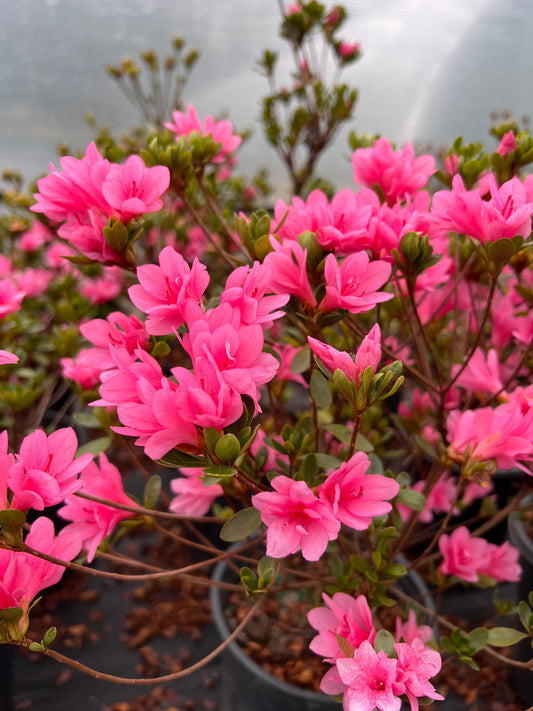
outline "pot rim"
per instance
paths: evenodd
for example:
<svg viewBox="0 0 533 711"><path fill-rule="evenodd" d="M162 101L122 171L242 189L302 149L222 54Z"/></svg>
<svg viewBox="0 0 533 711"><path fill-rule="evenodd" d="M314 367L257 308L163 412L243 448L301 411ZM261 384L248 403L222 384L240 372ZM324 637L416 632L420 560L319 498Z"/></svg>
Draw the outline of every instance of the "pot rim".
<svg viewBox="0 0 533 711"><path fill-rule="evenodd" d="M519 517L520 509L511 514L508 519L508 525L509 537L513 545L520 551L520 555L533 566L533 541L528 535L522 520ZM530 494L523 499L522 504L531 507L533 504L533 494Z"/></svg>

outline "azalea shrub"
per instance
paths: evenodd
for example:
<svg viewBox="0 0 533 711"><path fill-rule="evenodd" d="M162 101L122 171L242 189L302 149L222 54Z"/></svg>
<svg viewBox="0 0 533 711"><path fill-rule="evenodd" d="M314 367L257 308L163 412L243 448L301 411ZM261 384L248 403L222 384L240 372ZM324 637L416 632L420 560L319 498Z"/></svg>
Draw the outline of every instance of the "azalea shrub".
<svg viewBox="0 0 533 711"><path fill-rule="evenodd" d="M443 156L417 155L413 146L394 147L384 136L359 143L352 155L354 186L329 194L319 188L278 201L270 211L256 205L265 186L235 175L241 137L228 119L200 118L191 105L174 111L139 151L115 163L94 141L79 158L66 156L38 182L23 223L8 225L12 248L19 254L41 250L43 266L28 275L15 259L3 256L0 286L0 365L4 390L16 389L31 357L39 365L39 353L23 338L23 325L37 309L50 315L53 283L66 278L85 299L71 305L72 348L54 363L76 399L78 425L22 430L8 421L1 435L0 641L33 649L76 665L51 647L54 633L40 641L32 637L30 610L39 591L59 581L66 566L97 572L100 553L112 556L116 542L132 526L163 529L168 521L215 521L221 537L209 550L209 564L253 549L257 554L241 572L241 588L258 609L269 595L280 595L291 572L287 557L301 556L300 586L309 590L310 649L324 661L324 674L314 685L340 701L346 711L397 711L404 701L415 711L421 702L443 699L437 676L444 660L457 659L477 669L485 649L498 663L531 669L532 663L507 656L499 650L533 636L533 596L510 605L515 625L501 624L496 614L486 627L469 630L405 591L401 582L416 571L440 600L458 586L482 589L521 580L520 552L501 536L501 523L520 508L532 487L533 431L533 254L532 249L533 179L522 171L533 159L533 139L512 120L492 129L499 142L492 153L458 139ZM301 101L322 77L307 59L308 41L318 33L335 52L339 67L359 56L359 45L343 43L337 33L346 14L340 6L329 10L313 1L288 7L282 28L300 64L293 97ZM113 441L132 442L151 471L143 507L126 494ZM163 467L171 470L170 503L159 497ZM102 434L79 448L80 425L89 424ZM64 526L57 535L46 509L56 506Z"/></svg>

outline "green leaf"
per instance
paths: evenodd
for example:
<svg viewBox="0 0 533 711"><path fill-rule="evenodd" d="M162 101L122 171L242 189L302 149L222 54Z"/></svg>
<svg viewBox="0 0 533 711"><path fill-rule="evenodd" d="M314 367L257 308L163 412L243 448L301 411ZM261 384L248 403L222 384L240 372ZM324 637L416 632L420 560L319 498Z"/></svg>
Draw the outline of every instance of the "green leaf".
<svg viewBox="0 0 533 711"><path fill-rule="evenodd" d="M310 365L310 346L304 346L294 357L291 362L290 371L295 374L300 374L304 372L309 369Z"/></svg>
<svg viewBox="0 0 533 711"><path fill-rule="evenodd" d="M236 542L253 534L258 529L261 524L261 517L260 513L257 509L250 507L236 512L224 525L220 533L220 538L227 542Z"/></svg>
<svg viewBox="0 0 533 711"><path fill-rule="evenodd" d="M145 509L155 509L159 500L162 488L162 478L158 475L152 475L145 484L143 500Z"/></svg>
<svg viewBox="0 0 533 711"><path fill-rule="evenodd" d="M175 468L184 467L203 467L207 464L207 460L205 458L193 456L174 449L166 453L163 458L155 461L163 466Z"/></svg>
<svg viewBox="0 0 533 711"><path fill-rule="evenodd" d="M171 350L169 344L165 341L161 340L156 342L150 354L154 358L158 359L159 358L164 358L170 354Z"/></svg>
<svg viewBox="0 0 533 711"><path fill-rule="evenodd" d="M221 436L216 428L204 428L203 433L206 446L208 451L214 454L216 445Z"/></svg>
<svg viewBox="0 0 533 711"><path fill-rule="evenodd" d="M57 628L55 626L50 628L45 632L45 633L43 637L42 644L46 647L50 646L52 644L56 637L57 632Z"/></svg>
<svg viewBox="0 0 533 711"><path fill-rule="evenodd" d="M90 453L96 455L106 451L112 444L112 437L108 436L104 436L90 441L78 448L77 453L78 458L83 454Z"/></svg>
<svg viewBox="0 0 533 711"><path fill-rule="evenodd" d="M45 652L46 648L40 643L34 642L32 642L29 646L30 651L37 652Z"/></svg>
<svg viewBox="0 0 533 711"><path fill-rule="evenodd" d="M413 489L401 488L398 494L398 500L410 508L419 511L423 510L426 502L426 498L422 493Z"/></svg>
<svg viewBox="0 0 533 711"><path fill-rule="evenodd" d="M489 634L487 629L483 627L472 630L468 635L468 642L473 654L474 653L477 652L484 648L488 642Z"/></svg>
<svg viewBox="0 0 533 711"><path fill-rule="evenodd" d="M83 427L90 429L101 429L101 424L97 418L94 413L84 412L77 412L72 415L75 422Z"/></svg>
<svg viewBox="0 0 533 711"><path fill-rule="evenodd" d="M229 479L234 477L238 470L233 467L222 465L215 465L208 467L204 468L204 474L208 475L213 478L220 479Z"/></svg>
<svg viewBox="0 0 533 711"><path fill-rule="evenodd" d="M341 464L341 460L334 456L324 453L315 453L316 462L319 468L326 470L332 469L335 470L339 468Z"/></svg>
<svg viewBox="0 0 533 711"><path fill-rule="evenodd" d="M382 629L378 631L374 640L374 648L376 652L383 650L390 657L394 656L394 646L395 640L393 636L389 631Z"/></svg>
<svg viewBox="0 0 533 711"><path fill-rule="evenodd" d="M494 627L488 631L488 644L498 647L503 647L510 646L528 637L528 635L513 628L499 627Z"/></svg>

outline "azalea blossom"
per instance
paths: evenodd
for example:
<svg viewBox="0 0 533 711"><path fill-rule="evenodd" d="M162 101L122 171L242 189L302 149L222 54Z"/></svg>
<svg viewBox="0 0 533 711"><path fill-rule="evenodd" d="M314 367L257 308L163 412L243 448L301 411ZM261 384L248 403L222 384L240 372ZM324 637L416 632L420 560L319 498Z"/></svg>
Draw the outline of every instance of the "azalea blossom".
<svg viewBox="0 0 533 711"><path fill-rule="evenodd" d="M346 462L341 464L337 470L330 470L326 479L318 488L319 499L324 502L339 521L356 530L366 530L372 522L372 517L383 515L391 511L392 505L386 500L393 498L399 492L399 485L395 480L379 474L366 474L367 469L370 465L370 461L365 453L357 452Z"/></svg>
<svg viewBox="0 0 533 711"><path fill-rule="evenodd" d="M36 430L25 437L22 442L14 464L10 468L7 483L14 496L10 507L24 511L31 508L42 511L45 506L52 506L63 501L66 496L79 489L82 484L79 475L92 459L94 455L87 453L75 458L78 442L75 432L71 427L56 430L47 436L43 430Z"/></svg>
<svg viewBox="0 0 533 711"><path fill-rule="evenodd" d="M381 332L378 324L375 324L365 337L356 353L354 361L348 353L338 350L311 337L307 338L313 352L317 355L328 370L333 373L339 368L349 380L359 386L362 375L368 366L374 375L381 358Z"/></svg>
<svg viewBox="0 0 533 711"><path fill-rule="evenodd" d="M97 548L104 539L111 534L119 522L136 515L130 512L73 495L65 497L65 504L58 512L60 517L72 522L64 530L78 536L87 552L87 561L92 562L96 553ZM133 506L134 502L124 493L121 476L117 467L110 463L105 454L101 453L99 457L99 466L94 462L90 462L81 475L81 491L96 497L106 499L111 502L129 506Z"/></svg>
<svg viewBox="0 0 533 711"><path fill-rule="evenodd" d="M257 493L252 498L252 505L260 511L263 522L267 527L267 555L276 558L281 558L301 550L304 558L311 561L318 560L325 551L328 541L336 538L340 529L340 522L323 502L319 500L304 481L296 481L280 474L271 481L274 491Z"/></svg>
<svg viewBox="0 0 533 711"><path fill-rule="evenodd" d="M212 116L206 115L203 126L197 116L195 108L191 105L188 105L186 114L179 111L174 111L172 115L174 122L168 122L163 125L176 134L176 141L183 135L188 136L194 132L202 136L211 135L215 143L220 143L221 146L218 152L212 160L213 163L221 163L227 158L228 154L235 150L240 144L242 140L241 137L233 133L233 126L229 120L222 120L217 122Z"/></svg>
<svg viewBox="0 0 533 711"><path fill-rule="evenodd" d="M355 598L345 593L337 592L331 598L324 592L322 596L325 606L314 608L310 610L307 616L309 623L318 633L309 644L310 649L329 663L334 663L340 657L346 656L339 645L338 636L343 637L355 650L365 640L373 643L376 633L372 618L372 614L365 596L361 595Z"/></svg>
<svg viewBox="0 0 533 711"><path fill-rule="evenodd" d="M374 147L357 149L352 156L353 176L356 183L371 188L377 185L382 192L387 202L391 205L407 196L411 196L426 185L429 178L436 170L435 161L431 155L423 155L415 158L414 149L412 145L408 143L400 150L395 152L386 138L382 137L375 142Z"/></svg>
<svg viewBox="0 0 533 711"><path fill-rule="evenodd" d="M387 282L391 272L391 265L382 261L370 261L366 252L357 252L346 257L339 266L333 254L328 255L326 259L324 273L326 284L326 295L319 305L319 311L328 312L337 308L344 309L354 314L363 313L372 309L378 304L392 299L393 295L377 290Z"/></svg>

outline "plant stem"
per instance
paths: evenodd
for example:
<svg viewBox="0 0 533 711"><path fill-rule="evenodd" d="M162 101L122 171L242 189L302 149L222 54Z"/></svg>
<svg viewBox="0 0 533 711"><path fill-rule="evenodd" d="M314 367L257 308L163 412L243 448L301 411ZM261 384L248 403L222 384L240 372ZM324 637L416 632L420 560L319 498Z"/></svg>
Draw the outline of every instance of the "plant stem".
<svg viewBox="0 0 533 711"><path fill-rule="evenodd" d="M177 672L153 678L127 678L101 672L85 665L52 649L47 648L42 653L79 671L97 679L123 685L140 686L148 686L176 680L186 677L205 666L227 648L237 637L257 611L263 599L259 598L242 621L228 637L211 652L193 665ZM20 645L28 648L33 641L26 637Z"/></svg>

